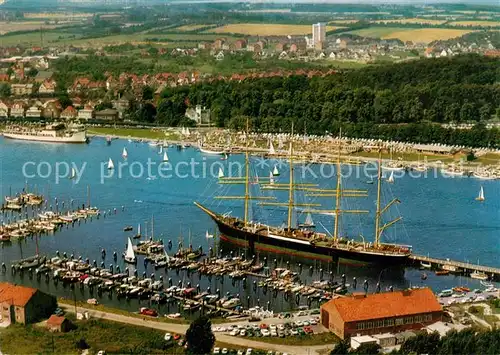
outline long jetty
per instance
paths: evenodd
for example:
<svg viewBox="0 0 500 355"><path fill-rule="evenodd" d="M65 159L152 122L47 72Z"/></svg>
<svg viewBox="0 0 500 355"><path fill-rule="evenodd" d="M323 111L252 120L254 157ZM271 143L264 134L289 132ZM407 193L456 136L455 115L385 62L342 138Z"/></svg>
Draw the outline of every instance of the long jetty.
<svg viewBox="0 0 500 355"><path fill-rule="evenodd" d="M491 279L500 280L500 268L486 266L464 262L456 261L448 259L441 259L425 256L414 254L410 256L410 259L416 262L421 262L430 263L432 268L448 270L451 272L462 273L467 274L475 271L484 273L488 275ZM454 269L457 271L450 271Z"/></svg>

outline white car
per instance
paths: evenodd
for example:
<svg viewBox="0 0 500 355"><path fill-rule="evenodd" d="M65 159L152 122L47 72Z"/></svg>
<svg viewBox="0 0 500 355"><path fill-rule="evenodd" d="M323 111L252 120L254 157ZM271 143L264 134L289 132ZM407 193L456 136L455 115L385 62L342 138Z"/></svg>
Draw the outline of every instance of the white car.
<svg viewBox="0 0 500 355"><path fill-rule="evenodd" d="M274 337L277 337L278 336L276 330L271 330L270 335Z"/></svg>
<svg viewBox="0 0 500 355"><path fill-rule="evenodd" d="M483 296L478 296L476 299L477 302L485 301L487 299Z"/></svg>
<svg viewBox="0 0 500 355"><path fill-rule="evenodd" d="M274 330L278 329L276 328L278 327L274 324L270 324L269 327L269 329Z"/></svg>
<svg viewBox="0 0 500 355"><path fill-rule="evenodd" d="M263 337L267 337L271 335L270 334L269 330L265 329L261 329L261 333Z"/></svg>
<svg viewBox="0 0 500 355"><path fill-rule="evenodd" d="M246 330L244 329L242 329L239 334L241 336L246 336Z"/></svg>
<svg viewBox="0 0 500 355"><path fill-rule="evenodd" d="M310 322L306 320L302 322L303 326L309 326L310 324Z"/></svg>
<svg viewBox="0 0 500 355"><path fill-rule="evenodd" d="M317 325L317 321L313 318L314 319L310 319L309 321L310 325Z"/></svg>
<svg viewBox="0 0 500 355"><path fill-rule="evenodd" d="M284 324L280 324L276 327L280 330L284 330L285 328Z"/></svg>
<svg viewBox="0 0 500 355"><path fill-rule="evenodd" d="M244 355L243 351L242 350L238 350L237 353L237 355Z"/></svg>
<svg viewBox="0 0 500 355"><path fill-rule="evenodd" d="M246 352L246 355L250 355L252 353L253 349L252 348L248 348Z"/></svg>
<svg viewBox="0 0 500 355"><path fill-rule="evenodd" d="M303 322L299 320L294 323L298 326L296 327L302 327L303 326Z"/></svg>
<svg viewBox="0 0 500 355"><path fill-rule="evenodd" d="M237 329L233 329L230 333L231 336L235 336L239 334L239 331Z"/></svg>
<svg viewBox="0 0 500 355"><path fill-rule="evenodd" d="M220 348L219 347L215 347L213 350L213 354L220 354Z"/></svg>
<svg viewBox="0 0 500 355"><path fill-rule="evenodd" d="M228 349L227 348L223 348L221 352L223 354L227 354L228 353Z"/></svg>
<svg viewBox="0 0 500 355"><path fill-rule="evenodd" d="M173 338L172 337L171 333L166 333L164 336L164 340L168 342L169 341Z"/></svg>
<svg viewBox="0 0 500 355"><path fill-rule="evenodd" d="M298 331L295 329L291 329L290 332L291 335L298 335Z"/></svg>

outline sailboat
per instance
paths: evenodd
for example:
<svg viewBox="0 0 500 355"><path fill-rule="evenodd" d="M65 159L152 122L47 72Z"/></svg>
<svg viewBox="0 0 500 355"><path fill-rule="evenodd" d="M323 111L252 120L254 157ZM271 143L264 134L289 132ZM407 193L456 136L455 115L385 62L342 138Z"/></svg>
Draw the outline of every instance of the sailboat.
<svg viewBox="0 0 500 355"><path fill-rule="evenodd" d="M218 177L219 179L224 178L224 173L221 167L219 168Z"/></svg>
<svg viewBox="0 0 500 355"><path fill-rule="evenodd" d="M137 239L141 238L141 225L139 222L137 230L137 234L132 238Z"/></svg>
<svg viewBox="0 0 500 355"><path fill-rule="evenodd" d="M275 149L273 145L272 140L270 140L269 143L269 155L275 155L276 153Z"/></svg>
<svg viewBox="0 0 500 355"><path fill-rule="evenodd" d="M128 157L128 153L125 147L124 146L122 153L122 157L126 159Z"/></svg>
<svg viewBox="0 0 500 355"><path fill-rule="evenodd" d="M214 237L211 233L210 235L207 229L206 234L206 239L211 239Z"/></svg>
<svg viewBox="0 0 500 355"><path fill-rule="evenodd" d="M109 170L114 169L114 164L111 158L109 158L107 167Z"/></svg>
<svg viewBox="0 0 500 355"><path fill-rule="evenodd" d="M159 154L161 155L163 152L163 147L164 146L160 145Z"/></svg>
<svg viewBox="0 0 500 355"><path fill-rule="evenodd" d="M169 161L168 156L166 150L163 155L163 162L167 162Z"/></svg>
<svg viewBox="0 0 500 355"><path fill-rule="evenodd" d="M306 228L314 228L315 226L312 217L311 213L308 212L306 216L305 222L304 223L299 225L299 227Z"/></svg>
<svg viewBox="0 0 500 355"><path fill-rule="evenodd" d="M394 174L392 170L391 173L388 179L387 180L388 183L394 183L395 179L394 181Z"/></svg>
<svg viewBox="0 0 500 355"><path fill-rule="evenodd" d="M71 174L69 178L72 179L74 179L76 176L76 172L75 168L72 168L71 170Z"/></svg>
<svg viewBox="0 0 500 355"><path fill-rule="evenodd" d="M136 263L136 257L133 248L132 242L130 238L128 238L127 250L126 251L124 259L126 263Z"/></svg>
<svg viewBox="0 0 500 355"><path fill-rule="evenodd" d="M485 199L483 187L481 185L480 191L478 197L476 197L476 200L479 201L484 201Z"/></svg>
<svg viewBox="0 0 500 355"><path fill-rule="evenodd" d="M340 160L340 138L337 161L337 189L318 189L315 184L298 184L294 182L293 147L290 143L290 181L285 184L273 184L277 190L289 190L288 202L259 202L260 206L286 206L288 210L288 222L282 227L268 225L251 221L249 214L249 200L272 200L276 198L268 196L250 196L249 164L248 141L245 152L245 179L234 182L244 184L245 191L243 196L218 196L217 199L242 199L244 203L244 214L243 218L233 216L229 213L220 214L195 201L194 204L213 219L219 230L221 240L248 248L252 254L257 250L264 250L279 253L333 262L344 259L379 265L390 266L401 266L406 264L411 253L411 246L383 243L381 239L388 228L399 221L401 217L388 221L382 219L384 213L400 200L394 199L385 206L381 206L381 186L382 182L381 173L382 168L380 150L379 153L377 199L375 219L375 232L374 241L370 243L353 240L347 237L340 237L339 228L339 221L346 213L366 213L370 211L358 210L347 210L341 209L341 197L367 197L367 191L343 189L341 183ZM306 192L308 196L318 196L335 198L335 209L325 210L314 209L302 211L312 213L331 213L335 215L332 237L322 233L309 230L297 229L291 221L296 207L314 207L322 205L309 203L296 203L293 191L298 188Z"/></svg>
<svg viewBox="0 0 500 355"><path fill-rule="evenodd" d="M272 174L274 176L279 176L280 174L278 169L277 166L274 166L274 168Z"/></svg>
<svg viewBox="0 0 500 355"><path fill-rule="evenodd" d="M221 157L221 160L227 160L228 158L227 152L226 154L225 152L223 157Z"/></svg>

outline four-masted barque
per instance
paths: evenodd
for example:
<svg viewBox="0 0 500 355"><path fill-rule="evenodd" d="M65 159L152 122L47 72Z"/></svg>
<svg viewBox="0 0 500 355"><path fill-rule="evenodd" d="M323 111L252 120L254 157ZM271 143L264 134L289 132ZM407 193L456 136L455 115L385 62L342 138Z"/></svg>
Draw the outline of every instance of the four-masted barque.
<svg viewBox="0 0 500 355"><path fill-rule="evenodd" d="M218 196L219 199L242 199L244 203L244 217L241 218L215 212L197 202L193 202L214 220L218 227L221 239L249 249L253 252L259 250L298 256L307 258L338 262L339 259L388 266L393 266L406 264L411 253L411 246L385 243L381 241L382 235L387 228L399 221L401 216L386 223L382 223L382 216L392 205L399 203L399 199L392 199L385 207L381 207L381 192L382 178L380 157L378 164L377 206L374 224L374 242L358 241L339 236L339 223L342 215L350 213L366 213L370 211L356 210L343 210L341 204L341 199L347 197L367 197L367 190L348 190L342 188L340 164L340 136L336 166L337 174L336 189L318 189L315 184L299 184L294 182L293 153L293 146L290 142L289 160L290 172L290 178L288 183L276 183L264 177L259 177L259 182L265 189L288 190L288 202L283 203L269 201L275 198L270 196L254 197L249 194L249 156L248 149L245 150L245 177L225 177L219 178L219 183L226 184L245 184L245 196ZM286 227L277 227L249 221L249 203L253 200L264 200L257 204L267 206L288 206L288 220ZM297 228L292 225L292 215L298 206L305 214L315 213L335 216L332 236L315 231L313 226L301 225ZM320 204L296 203L294 199L294 190L300 190L305 192L306 196L317 197L334 197L336 207L332 210L324 210L316 209ZM248 148L248 138L245 144Z"/></svg>

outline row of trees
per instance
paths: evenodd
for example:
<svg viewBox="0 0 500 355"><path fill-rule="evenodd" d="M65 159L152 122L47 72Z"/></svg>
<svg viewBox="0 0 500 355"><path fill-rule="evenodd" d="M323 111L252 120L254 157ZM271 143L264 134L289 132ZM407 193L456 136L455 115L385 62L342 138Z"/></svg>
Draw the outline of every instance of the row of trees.
<svg viewBox="0 0 500 355"><path fill-rule="evenodd" d="M369 137L426 143L439 142L451 144L477 146L499 146L500 132L496 130L487 130L480 124L476 129L459 131L443 128L435 123L458 122L481 122L489 120L495 115L500 116L500 87L496 82L500 74L500 62L486 57L471 55L448 59L444 58L418 61L410 63L379 66L322 77L290 76L226 82L203 83L189 87L167 88L162 94L160 106L164 112L161 122L171 124L179 122L184 114L183 108L186 101L191 105L201 105L211 110L212 119L219 127L242 128L248 117L252 121L252 129L269 132L290 132L292 123L301 131L307 129L308 133L323 134L327 131L336 132L340 126L345 127L346 134L356 137Z"/></svg>
<svg viewBox="0 0 500 355"><path fill-rule="evenodd" d="M451 331L445 336L441 338L438 333L420 333L415 337L407 339L402 345L399 351L392 351L391 354L411 355L416 354L447 355L472 354L495 355L499 354L500 344L500 330L497 329L489 331L477 331L469 328L459 332L455 331ZM350 347L349 340L340 342L331 352L330 355L362 354L378 354L381 347L376 344L364 344L355 350L349 350Z"/></svg>

